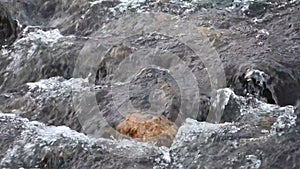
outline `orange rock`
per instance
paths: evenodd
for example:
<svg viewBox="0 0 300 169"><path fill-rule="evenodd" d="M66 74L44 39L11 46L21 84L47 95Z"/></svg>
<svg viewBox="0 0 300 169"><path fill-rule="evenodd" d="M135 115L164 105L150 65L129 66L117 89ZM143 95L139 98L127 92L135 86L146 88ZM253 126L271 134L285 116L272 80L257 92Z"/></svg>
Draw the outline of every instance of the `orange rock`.
<svg viewBox="0 0 300 169"><path fill-rule="evenodd" d="M135 113L128 115L117 127L117 131L120 133L131 137L131 138L143 141L148 141L157 143L157 145L162 146L170 146L177 132L177 128L173 123L163 116L146 115L139 113Z"/></svg>

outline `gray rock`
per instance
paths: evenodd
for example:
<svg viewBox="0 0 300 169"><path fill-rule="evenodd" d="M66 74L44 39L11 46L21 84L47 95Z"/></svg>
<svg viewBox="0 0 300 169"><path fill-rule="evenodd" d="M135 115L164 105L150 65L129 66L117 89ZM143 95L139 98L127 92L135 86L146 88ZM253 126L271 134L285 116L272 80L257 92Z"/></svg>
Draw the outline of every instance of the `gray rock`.
<svg viewBox="0 0 300 169"><path fill-rule="evenodd" d="M223 111L222 119L229 119L228 122L215 124L206 122L200 122L188 118L180 128L174 140L172 145L169 149L164 147L159 148L149 143L141 143L124 139L120 141L89 136L74 131L64 126L47 126L41 123L22 118L12 114L0 114L0 119L1 127L0 132L1 136L0 143L2 148L0 152L1 161L0 166L9 168L20 167L35 167L80 168L84 167L95 168L99 167L108 168L196 168L239 168L298 168L300 165L296 159L300 156L298 149L299 143L299 114L294 106L281 107L274 105L264 103L254 98L246 98L236 95L229 89L222 89L217 92L221 96L226 96L227 99L219 99L221 107L219 110ZM47 83L52 86L45 86L46 83L60 78L53 78L47 81L29 84L34 89L43 93L37 86L48 88L48 94L56 94L51 89L59 89L67 91L60 83ZM80 85L79 81L75 79L68 81L60 81L64 84L72 82L79 85L74 87L74 91L82 90L84 85ZM87 121L90 123L97 123L97 121ZM286 159L290 163L285 163ZM84 115L88 116L89 112ZM93 135L92 131L89 135Z"/></svg>
<svg viewBox="0 0 300 169"><path fill-rule="evenodd" d="M299 109L289 105L295 105L300 96L299 19L299 1L282 0L258 1L180 0L146 1L134 0L130 1L44 0L0 0L1 15L0 22L11 21L1 30L5 47L0 50L0 110L6 114L0 114L0 168L168 168L300 168L299 159ZM151 144L133 141L116 133L115 128L127 115L138 110L164 115L173 120L177 113L176 123L180 128L171 148L157 147ZM109 139L111 136L122 141Z"/></svg>
<svg viewBox="0 0 300 169"><path fill-rule="evenodd" d="M261 71L270 77L266 89L260 90L262 100L281 105L294 104L299 96L299 71L298 67L299 63L297 41L297 35L298 14L295 2L276 1L268 3L268 10L277 11L281 18L276 19L272 12L267 12L266 16L257 21L247 17L235 14L235 10L252 5L247 1L234 2L230 2L221 9L233 5L229 13L223 11L215 12L214 10L202 11L195 10L196 14L184 13L191 18L187 22L202 27L215 27L217 31L212 31L204 34L213 40L213 46L220 55L227 79L227 86L232 86L237 94L242 95L246 88L243 79L248 69ZM16 75L5 68L11 61L8 56L1 57L1 76L0 80L2 89L19 85L29 81L33 81L54 76L62 76L70 78L74 63L86 40L102 41L102 39L94 39L93 37L104 37L110 33L119 33L114 35L116 40L120 40L120 33L129 34L124 30L135 32L130 29L125 29L124 23L115 28L102 29L103 24L112 22L121 17L129 10L137 11L158 11L167 13L178 14L170 11L188 11L195 6L193 0L186 7L182 1L168 2L144 2L132 1L128 2L108 1L97 1L91 2L78 0L73 2L68 1L64 2L56 1L51 2L45 1L7 1L3 2L21 25L38 25L50 34L55 32L49 28L58 28L63 35L76 35L76 37L63 37L52 47L42 42L37 50L30 50L37 58L29 62L24 59L22 68ZM197 77L200 90L206 97L210 90L210 81L205 70L209 65L204 66L199 59L186 57L187 61L191 61L190 65L193 72ZM152 25L150 16L147 20L136 20L146 27L147 33L157 36L153 32L157 29L162 29L166 26L163 34L167 30L172 34L180 34L166 24ZM160 47L165 47L161 44L157 41L170 42L172 47L176 41L171 42L170 38L164 41L143 37L144 39L128 46L133 47L144 47L147 43L152 42ZM182 44L177 44L171 52L178 54L183 59L182 55L189 55L191 51L184 53ZM31 70L34 67L42 67L44 71L30 71L25 74L24 70ZM32 49L31 40L25 44L19 44L20 48L27 46ZM47 55L47 58L53 58L49 61L40 61L41 55ZM27 55L27 51L16 50L16 45L13 49L17 53ZM97 69L84 71L87 74L96 74ZM133 42L135 38L142 37L137 35L124 41ZM289 29L284 28L282 23L290 23ZM217 1L198 1L205 3L220 3ZM74 44L68 46L60 41L67 41ZM128 26L134 24L135 20L127 22ZM281 41L288 35L286 42ZM166 5L169 12L164 11ZM289 6L291 10L284 10ZM98 68L103 70L103 65ZM5 52L11 53L11 49ZM84 54L90 54L91 50ZM33 63L37 61L42 64ZM35 76L35 72L40 74ZM182 25L187 24L183 21ZM235 20L231 18L240 18ZM17 13L14 11L22 11ZM101 60L102 58L94 58Z"/></svg>
<svg viewBox="0 0 300 169"><path fill-rule="evenodd" d="M171 164L171 168L298 168L300 164L296 159L300 157L300 152L298 148L300 135L298 121L295 111L295 107L289 106L285 107L281 107L264 103L255 99L248 98L248 99L238 96L228 89L218 91L220 96L225 95L227 96L225 100L220 99L221 103L222 114L216 117L217 121L221 117L221 121L231 120L234 122L229 122L214 124L203 122L198 122L192 119L187 119L184 125L179 129L170 151L172 160Z"/></svg>
<svg viewBox="0 0 300 169"><path fill-rule="evenodd" d="M117 141L102 139L95 139L71 130L67 127L63 126L56 127L52 126L46 126L41 123L21 118L11 114L4 114L0 113L0 143L1 147L0 152L0 168L63 168L67 169L90 168L109 168L113 169L117 168L132 169L134 168L139 169L149 169L155 167L157 159L162 163L167 162L164 158L165 151L147 143L140 143L128 140Z"/></svg>
<svg viewBox="0 0 300 169"><path fill-rule="evenodd" d="M0 91L3 91L14 88L25 83L37 81L41 79L49 78L55 76L62 76L68 79L72 76L76 60L79 52L85 40L79 39L73 36L63 37L57 29L45 31L40 29L39 27L26 27L21 34L21 37L13 44L8 48L2 50L0 54L2 67L0 69L1 78L0 83Z"/></svg>
<svg viewBox="0 0 300 169"><path fill-rule="evenodd" d="M73 104L73 95L79 94L88 90L89 90L89 86L87 82L83 79L73 79L67 80L61 77L55 77L46 79L33 83L28 83L8 93L1 94L0 99L2 112L9 113L13 113L18 115L21 117L27 118L32 121L37 121L42 122L47 125L54 125L58 126L65 125L73 129L74 130L81 131L81 126L78 120L76 112L76 105Z"/></svg>

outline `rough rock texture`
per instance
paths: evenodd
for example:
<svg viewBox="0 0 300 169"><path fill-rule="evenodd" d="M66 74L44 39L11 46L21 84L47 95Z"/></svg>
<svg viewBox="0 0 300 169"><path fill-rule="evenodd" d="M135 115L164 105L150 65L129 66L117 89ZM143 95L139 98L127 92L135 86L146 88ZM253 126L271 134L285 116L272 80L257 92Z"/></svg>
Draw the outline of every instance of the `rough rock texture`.
<svg viewBox="0 0 300 169"><path fill-rule="evenodd" d="M169 147L172 143L175 136L177 132L177 128L172 122L168 120L163 116L159 116L159 117L147 114L135 113L129 115L116 127L117 131L132 138L144 141L148 141L156 143L161 146L167 146Z"/></svg>
<svg viewBox="0 0 300 169"><path fill-rule="evenodd" d="M300 136L299 127L300 72L299 0L130 0L0 0L0 112L0 168L126 168L276 168L300 168L299 159ZM153 144L134 141L116 131L118 125L135 112L141 112L158 116L164 116L179 127L178 132L170 148L153 146Z"/></svg>
<svg viewBox="0 0 300 169"><path fill-rule="evenodd" d="M262 168L298 168L300 165L298 159L300 155L299 144L299 120L295 112L295 107L290 106L282 107L263 103L255 99L248 98L248 99L238 96L228 89L224 89L217 91L228 97L228 100L219 102L224 105L222 120L226 121L230 120L235 121L231 123L225 122L226 123L213 124L205 122L198 122L192 119L187 119L186 123L179 130L171 148L171 168Z"/></svg>
<svg viewBox="0 0 300 169"><path fill-rule="evenodd" d="M12 115L1 114L0 115L0 132L1 138L0 143L1 147L0 156L0 164L1 168L63 168L67 169L76 168L109 168L113 169L118 168L135 169L144 168L152 168L155 164L155 159L158 158L163 161L164 152L156 147L146 143L144 144L126 140L120 142L111 140L100 139L96 140L71 130L67 127L61 126L60 127L46 126L38 122L31 121Z"/></svg>
<svg viewBox="0 0 300 169"><path fill-rule="evenodd" d="M74 94L89 90L88 83L82 79L74 79L66 80L61 77L54 77L34 83L29 83L25 84L14 90L0 96L1 104L1 108L2 112L7 113L13 113L17 114L22 117L28 118L29 120L38 121L42 122L48 125L57 125L55 126L65 125L77 131L81 131L81 126L76 115L76 112L73 106L72 97Z"/></svg>
<svg viewBox="0 0 300 169"><path fill-rule="evenodd" d="M96 139L77 132L63 126L56 127L52 126L46 126L43 124L35 121L31 121L11 114L0 114L0 129L1 137L0 141L1 147L0 155L1 159L0 164L2 168L15 168L19 167L30 168L36 167L41 168L112 168L210 168L296 168L300 166L298 159L300 154L299 147L300 144L299 139L299 112L295 112L295 107L289 106L285 107L281 107L264 103L255 99L241 97L236 95L228 89L222 89L217 92L225 92L230 99L225 103L225 107L230 107L234 101L240 108L230 113L238 113L239 118L235 122L215 124L206 122L198 122L192 119L187 119L184 124L179 130L170 149L162 148L157 147L148 143L144 143L127 140L118 141L100 138Z"/></svg>
<svg viewBox="0 0 300 169"><path fill-rule="evenodd" d="M73 73L75 62L78 54L82 46L83 40L71 36L67 37L63 37L57 29L46 31L42 30L38 27L26 27L21 34L21 36L11 47L2 50L1 57L1 64L3 65L0 69L1 76L0 83L0 92L8 89L12 89L27 82L32 82L55 76L62 76L65 78L71 78Z"/></svg>

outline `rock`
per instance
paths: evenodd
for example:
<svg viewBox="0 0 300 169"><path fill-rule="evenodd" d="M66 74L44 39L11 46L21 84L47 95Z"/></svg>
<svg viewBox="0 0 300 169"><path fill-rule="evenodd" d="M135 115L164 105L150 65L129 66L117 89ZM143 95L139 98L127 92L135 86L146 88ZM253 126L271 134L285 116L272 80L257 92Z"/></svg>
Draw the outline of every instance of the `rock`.
<svg viewBox="0 0 300 169"><path fill-rule="evenodd" d="M272 95L272 93L274 94L275 92L273 88L273 86L271 86L271 77L265 73L259 70L254 70L248 69L244 75L243 77L239 77L239 80L241 84L243 90L244 90L242 94L246 96L253 96L264 101L268 103L273 104L277 103L275 96Z"/></svg>
<svg viewBox="0 0 300 169"><path fill-rule="evenodd" d="M143 141L147 141L157 143L157 145L162 146L170 146L177 132L177 127L172 122L168 120L163 116L156 116L148 114L134 113L129 115L116 127L117 131L132 138Z"/></svg>
<svg viewBox="0 0 300 169"><path fill-rule="evenodd" d="M176 81L167 71L154 68L146 68L141 70L131 82L129 87L131 104L138 110L144 111L147 110L151 112L155 112L158 116L163 115L169 119L170 121L175 122L177 118L181 118L179 116L181 101L180 89Z"/></svg>
<svg viewBox="0 0 300 169"><path fill-rule="evenodd" d="M88 41L81 52L78 61L78 68L75 72L76 76L85 78L89 76L90 81L96 81L96 85L102 86L106 85L113 90L111 93L114 100L115 107L125 114L142 111L147 111L167 116L169 120L174 121L178 120L176 124L182 123L186 117L196 118L199 109L205 109L205 103L198 103L199 98L208 98L212 87L210 81L210 76L222 76L221 78L212 82L214 88L224 86L226 82L223 74L211 69L207 70L206 66L213 65L221 69L214 57L218 57L214 50L209 48L210 44L206 40L204 36L196 29L189 33L198 35L201 40L197 41L197 45L201 46L207 50L199 56L182 40L175 39L162 33L142 33L142 27L149 31L154 31L153 29L157 29L163 32L168 32L167 26L173 29L173 18L170 22L171 16L162 14L155 15L149 14L140 14L130 17L126 17L119 21L107 25L100 31L96 32L93 36L104 40L98 41ZM136 17L140 22L141 27L136 27L131 17ZM160 21L162 19L170 21L165 23ZM152 20L158 24L147 23ZM187 35L190 37L197 39L197 36ZM169 34L177 34L175 30ZM108 36L104 34L113 34L114 36ZM206 59L206 65L202 61ZM123 22L128 23L124 26ZM181 30L180 27L175 29Z"/></svg>
<svg viewBox="0 0 300 169"><path fill-rule="evenodd" d="M260 17L265 14L265 13L267 9L267 3L264 1L253 1L255 2L250 2L249 6L247 10L245 10L245 14L248 16L253 17Z"/></svg>
<svg viewBox="0 0 300 169"><path fill-rule="evenodd" d="M258 125L264 126L270 128L272 124L276 122L275 118L279 118L281 115L283 119L286 118L293 124L295 119L294 112L294 107L292 106L280 107L276 105L266 104L252 97L246 98L236 95L230 88L224 88L226 89L221 89L217 91L215 96L212 98L212 102L209 113L207 117L207 121L215 123L223 122L221 123L228 122L240 122L245 120L248 124L252 122L253 118L257 117L261 117L262 119ZM276 114L271 114L275 112ZM270 125L266 124L270 123Z"/></svg>
<svg viewBox="0 0 300 169"><path fill-rule="evenodd" d="M134 51L132 51L133 49L127 46L121 44L119 45L111 48L109 53L106 57L102 59L99 65L99 69L97 70L95 80L95 84L97 85L101 84L101 80L103 83L103 79L107 77L108 76L112 75L115 70L116 72L117 67L124 59L129 57L129 55Z"/></svg>
<svg viewBox="0 0 300 169"><path fill-rule="evenodd" d="M37 0L29 1L21 1L13 0L4 2L5 5L11 10L12 16L18 20L20 24L25 26L29 25L34 26L39 26L45 28L58 28L63 35L75 34L79 36L87 36L92 32L100 28L103 24L107 22L106 18L113 18L114 16L112 11L110 11L110 7L116 6L119 2L111 1L107 1L93 5L90 1L80 0L68 0L63 2L56 0L50 2L46 0L36 1Z"/></svg>
<svg viewBox="0 0 300 169"><path fill-rule="evenodd" d="M204 122L198 122L189 118L179 129L169 150L161 149L147 143L143 143L124 140L119 142L101 138L98 139L89 137L71 130L63 126L47 126L38 122L31 122L15 115L7 114L0 114L0 129L1 137L0 141L1 147L6 147L0 150L0 165L5 168L18 167L39 167L80 168L83 166L89 166L89 168L96 168L100 166L107 168L111 167L134 168L135 166L143 168L150 168L154 167L161 168L190 168L199 166L216 167L222 165L226 167L251 167L255 168L262 167L274 167L278 166L283 167L295 168L300 165L296 162L285 163L281 159L291 160L299 155L299 151L297 151L299 133L298 119L295 113L295 108L291 106L283 107L267 104L256 99L251 99L238 96L228 89L218 91L222 96L221 91L227 91L229 98L225 107L224 116L228 113L237 114L239 118L233 119L234 122L228 123L215 124ZM136 127L137 123L130 120L147 121L146 116L139 114L132 114L118 128L121 130L131 125ZM158 123L158 118L155 117L143 124L157 123L161 126L161 122L167 124L173 124L162 117ZM142 135L138 127L135 133L130 130L134 137L138 137ZM175 130L164 130L168 136ZM30 87L37 86L37 85L31 83ZM235 109L230 110L233 106Z"/></svg>
<svg viewBox="0 0 300 169"><path fill-rule="evenodd" d="M206 121L213 123L226 122L232 122L237 120L240 116L240 104L237 102L241 101L236 99L237 96L233 93L233 91L227 88L228 89L219 89L216 93L216 95L211 98L211 100L212 104L210 106L209 113L206 119ZM225 111L225 110L229 110L230 111Z"/></svg>
<svg viewBox="0 0 300 169"><path fill-rule="evenodd" d="M283 11L276 9L282 17L278 20L270 19L275 17L270 14L262 19L257 25L249 19L248 21L252 23L247 26L248 28L244 29L245 33L250 36L245 40L238 40L234 43L230 45L231 50L237 51L234 53L229 53L224 50L217 49L222 57L227 79L227 86L231 86L238 95L242 95L244 90L248 90L246 85L242 86L240 80L245 79L245 75L251 72L257 74L252 71L260 72L269 77L266 83L266 86L261 89L257 86L251 85L256 88L256 93L261 90L261 94L259 99L261 99L269 103L275 103L282 106L295 104L299 97L300 81L299 76L299 58L295 57L292 51L298 53L298 48L295 44L298 35L294 34L295 28L293 27L294 23L298 24L300 22L295 19L299 17L294 9L290 11L288 15L293 16L290 21L288 17L284 17ZM291 23L291 27L281 28L278 26L286 22ZM289 38L283 44L279 45L279 44L284 37ZM253 53L247 50L246 43L249 48L251 45L251 50L256 52ZM252 30L253 27L257 28L256 34ZM243 20L240 24L248 25ZM255 81L251 80L246 83L252 83ZM264 45L259 45L260 41ZM286 58L282 59L284 55Z"/></svg>
<svg viewBox="0 0 300 169"><path fill-rule="evenodd" d="M44 79L37 82L29 83L23 85L16 89L4 94L0 94L0 108L2 112L9 113L13 113L17 114L22 117L27 118L32 121L37 121L42 122L47 125L53 125L58 126L65 125L73 129L73 130L82 131L81 125L79 122L74 105L72 100L74 95L75 95L90 89L88 83L82 79L73 79L67 80L61 77L52 77L54 78Z"/></svg>
<svg viewBox="0 0 300 169"><path fill-rule="evenodd" d="M1 147L0 152L0 168L7 168L75 168L105 168L109 169L118 168L130 169L134 168L138 169L143 168L148 169L152 168L156 165L156 161L166 162L164 158L164 151L152 145L146 143L142 143L125 140L119 142L105 139L97 139L91 138L81 133L78 133L64 126L52 127L54 126L45 126L44 124L37 122L31 122L26 119L9 114L0 113L0 143Z"/></svg>
<svg viewBox="0 0 300 169"><path fill-rule="evenodd" d="M171 168L196 168L200 166L204 168L219 168L220 165L224 168L298 168L295 166L300 166L300 163L292 160L299 157L300 153L297 147L299 146L299 126L295 124L298 120L295 111L295 107L289 106L281 107L265 103L254 99L237 96L229 89L225 89L218 92L220 104L225 106L220 106L223 110L223 114L219 115L224 122L226 118L232 120L232 122L228 122L216 124L212 124L207 122L198 122L192 119L187 119L184 125L180 127L171 147ZM225 100L220 99L225 95L227 95ZM287 164L286 161L292 161Z"/></svg>
<svg viewBox="0 0 300 169"><path fill-rule="evenodd" d="M153 168L157 169L174 168L226 168L299 168L299 108L293 107L300 98L299 21L299 1L281 0L264 1L200 0L151 1L132 0L128 1L70 0L63 1L33 0L22 1L16 0L0 0L6 6L0 13L16 21L19 31L0 35L5 37L10 42L0 50L0 110L6 114L0 114L0 168ZM171 144L170 138L174 137L175 129L169 132L165 127L174 122L179 128L172 145L168 148L164 146L158 147L146 142L140 142L116 132L120 123L125 134L132 133L136 137L151 137L161 131L168 136L166 140L161 141L163 146ZM146 135L140 131L148 131L138 123L128 122L131 128L127 128L126 119L139 119L162 129ZM153 119L148 121L144 115L129 115L133 112L140 112L144 114L152 114ZM141 129L136 132L129 130L137 126ZM6 24L5 31L15 27ZM0 22L7 21L2 16Z"/></svg>
<svg viewBox="0 0 300 169"><path fill-rule="evenodd" d="M24 84L28 82L32 82L56 76L62 76L67 79L72 77L76 59L81 48L85 40L75 38L71 36L67 37L62 36L57 29L45 31L40 29L39 27L26 27L21 34L22 37L15 42L9 49L3 49L1 53L0 53L3 66L0 69L1 78L0 83L0 91L4 91Z"/></svg>
<svg viewBox="0 0 300 169"><path fill-rule="evenodd" d="M225 45L226 47L226 43L225 43L221 40L222 38L222 36L230 34L230 31L226 29L216 29L213 27L197 27L198 31L209 38L209 40L213 42L213 46L217 48L219 48Z"/></svg>

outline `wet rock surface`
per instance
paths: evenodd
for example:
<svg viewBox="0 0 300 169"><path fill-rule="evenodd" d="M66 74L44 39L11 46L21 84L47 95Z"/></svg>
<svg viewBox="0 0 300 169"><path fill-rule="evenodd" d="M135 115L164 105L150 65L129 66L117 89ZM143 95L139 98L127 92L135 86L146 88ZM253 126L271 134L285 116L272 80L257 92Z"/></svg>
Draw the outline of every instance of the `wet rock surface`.
<svg viewBox="0 0 300 169"><path fill-rule="evenodd" d="M295 169L300 167L299 103L300 95L300 66L299 1L295 0L230 1L206 0L187 1L183 0L150 1L136 0L68 0L64 1L32 0L21 1L15 0L0 0L0 168L131 168L279 168ZM164 133L167 138L162 139L155 137L158 132ZM164 127L174 125L170 131Z"/></svg>

